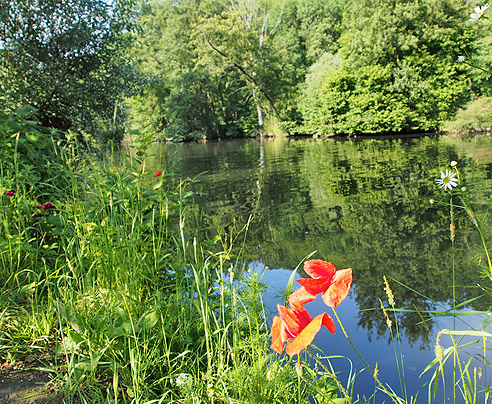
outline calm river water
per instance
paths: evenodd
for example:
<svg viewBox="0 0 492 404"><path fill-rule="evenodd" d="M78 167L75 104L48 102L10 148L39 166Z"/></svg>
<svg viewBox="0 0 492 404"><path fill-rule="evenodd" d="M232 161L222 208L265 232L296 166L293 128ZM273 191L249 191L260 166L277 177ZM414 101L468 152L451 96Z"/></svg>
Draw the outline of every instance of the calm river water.
<svg viewBox="0 0 492 404"><path fill-rule="evenodd" d="M438 331L444 328L481 329L481 317L468 315L455 320L450 316L428 318L428 311L447 311L453 304L453 261L455 270L456 304L471 301L460 309L467 311L488 310L490 299L478 298L485 293L477 283L490 288L490 282L480 277L477 262L481 257L480 241L466 213L458 206L453 209L456 234L454 246L450 239L450 193L437 187L434 180L455 160L461 173L461 185L479 217L488 218L487 237L492 240L489 211L492 204L492 136L456 137L449 136L383 140L343 140L291 139L237 140L209 143L165 144L152 146L152 156L147 163L148 171L163 170L182 178L197 178L194 189L201 191L196 200L201 209L204 237L213 238L213 234L239 231L253 217L244 241L244 256L250 269L262 274L270 292L265 295L265 302L273 312L292 271L304 257L313 252L313 257L331 261L339 268L353 267L354 281L349 297L338 307L337 312L348 334L364 359L372 367L378 366L380 380L401 394L396 358L402 359L401 373L405 377L408 395L419 394L418 402L427 402L427 384L432 372L419 375L434 358L434 347ZM333 335L323 328L314 342L328 356L340 356L331 362L345 382L350 372L359 372L364 367L337 324L337 333ZM384 289L383 275L388 279L400 311L396 315L401 336L401 349L393 343L380 306L380 299L389 307ZM374 381L366 369L356 378L355 393L369 397L374 391ZM312 316L327 310L320 299L307 305ZM438 392L439 402L443 402L443 394L452 399L450 391L442 394L442 380ZM453 192L453 204L459 205L458 190ZM442 337L441 342L444 348L450 345L450 338ZM373 402L383 402L384 396L378 392ZM467 349L480 352L480 348L471 346Z"/></svg>

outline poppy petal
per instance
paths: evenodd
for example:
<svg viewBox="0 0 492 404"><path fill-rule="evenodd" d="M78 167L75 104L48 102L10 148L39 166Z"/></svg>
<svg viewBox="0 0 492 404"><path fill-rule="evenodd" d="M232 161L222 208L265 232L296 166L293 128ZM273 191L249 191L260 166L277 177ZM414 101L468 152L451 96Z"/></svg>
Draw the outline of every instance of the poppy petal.
<svg viewBox="0 0 492 404"><path fill-rule="evenodd" d="M329 333L335 334L335 325L334 321L331 316L326 313L322 313L323 318L322 319L322 325L323 325L331 332Z"/></svg>
<svg viewBox="0 0 492 404"><path fill-rule="evenodd" d="M299 318L296 315L293 310L290 309L278 304L277 306L279 313L280 318L285 328L287 335L291 338L295 338L299 334L301 330L301 326Z"/></svg>
<svg viewBox="0 0 492 404"><path fill-rule="evenodd" d="M333 277L336 271L336 267L332 263L318 259L313 260L305 261L303 267L304 271L311 277L316 279L323 277Z"/></svg>
<svg viewBox="0 0 492 404"><path fill-rule="evenodd" d="M347 296L351 286L352 282L352 268L348 268L337 271L334 278L334 282L322 296L325 303L326 304L331 307L337 307Z"/></svg>
<svg viewBox="0 0 492 404"><path fill-rule="evenodd" d="M290 304L292 305L291 301L295 299L296 300L301 304L303 305L316 299L316 294L309 293L303 286L295 291L290 295L288 299Z"/></svg>
<svg viewBox="0 0 492 404"><path fill-rule="evenodd" d="M284 327L282 322L279 316L275 316L273 319L273 323L271 329L272 334L271 349L277 352L278 353L282 353L283 349L283 331Z"/></svg>
<svg viewBox="0 0 492 404"><path fill-rule="evenodd" d="M300 284L310 293L316 295L324 292L329 288L332 283L333 277L323 277L319 278L302 278L296 281Z"/></svg>
<svg viewBox="0 0 492 404"><path fill-rule="evenodd" d="M330 332L334 333L335 326L333 321L331 317L326 313L322 313L314 318L299 334L298 336L291 341L286 345L286 353L291 356L298 354L312 342L319 331L324 324L330 331Z"/></svg>
<svg viewBox="0 0 492 404"><path fill-rule="evenodd" d="M312 319L309 313L299 301L298 299L291 298L289 302L290 304L290 308L294 314L296 316L299 323L299 330L301 330L306 326L312 321Z"/></svg>

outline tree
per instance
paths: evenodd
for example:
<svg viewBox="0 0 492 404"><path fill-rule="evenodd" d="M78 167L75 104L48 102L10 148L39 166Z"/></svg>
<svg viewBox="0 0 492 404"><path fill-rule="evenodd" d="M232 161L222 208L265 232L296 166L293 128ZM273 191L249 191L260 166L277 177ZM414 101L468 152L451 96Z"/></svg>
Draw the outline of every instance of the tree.
<svg viewBox="0 0 492 404"><path fill-rule="evenodd" d="M268 35L271 31L266 14L262 14L265 25L258 28L258 22L251 9L243 10L239 2L211 1L188 1L178 2L169 0L149 3L142 11L140 19L143 30L138 43L134 50L139 63L140 72L148 78L148 84L145 88L145 97L132 98L132 112L134 121L141 127L146 123L149 131L159 129L165 138L177 140L193 139L205 137L209 139L229 137L255 132L262 123L264 106L275 112L275 94L268 86L274 87L274 73L280 66L264 62L270 57L266 45Z"/></svg>
<svg viewBox="0 0 492 404"><path fill-rule="evenodd" d="M438 129L470 95L463 69L454 62L463 49L464 40L467 36L467 29L465 24L466 14L460 2L453 0L442 1L430 0L419 1L387 0L353 0L344 23L345 27L339 41L341 61L335 69L327 63L321 84L314 85L308 81L306 87L303 107L306 119L306 127L313 133L337 134L430 131ZM309 75L308 79L320 76Z"/></svg>
<svg viewBox="0 0 492 404"><path fill-rule="evenodd" d="M269 52L269 44L280 24L282 11L276 16L272 16L267 6L258 1L232 0L229 6L224 6L222 12L201 19L198 27L198 31L216 55L215 62L220 65L224 64L233 66L247 84L253 101L256 107L258 120L258 129L262 133L264 125L264 115L262 101L267 103L272 113L279 117L273 96L269 90L267 84L271 78L275 81L275 70L276 66L271 59L273 55Z"/></svg>
<svg viewBox="0 0 492 404"><path fill-rule="evenodd" d="M117 0L112 3L100 0L5 0L0 7L0 87L5 95L5 105L13 107L26 104L35 107L38 111L42 125L64 129L73 128L77 129L94 130L98 123L114 120L115 109L122 98L131 73L125 53L134 26L132 21L131 4Z"/></svg>

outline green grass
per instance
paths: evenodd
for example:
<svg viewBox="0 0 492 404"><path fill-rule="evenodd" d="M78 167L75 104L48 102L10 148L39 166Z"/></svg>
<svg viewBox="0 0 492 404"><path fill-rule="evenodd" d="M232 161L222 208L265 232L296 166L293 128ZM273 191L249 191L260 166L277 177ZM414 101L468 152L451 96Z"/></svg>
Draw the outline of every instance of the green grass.
<svg viewBox="0 0 492 404"><path fill-rule="evenodd" d="M319 389L325 391L323 399L337 395L333 382L311 371L305 375L302 385L291 360L270 353L267 317L262 300L264 289L260 276L245 271L240 256L233 253L233 246L246 236L247 228L235 235L217 234L213 242L200 243L186 221L192 214L192 195L186 181L175 182L168 173L156 178L145 171L145 142L137 146L136 156L115 163L111 158L96 161L73 143L45 142L44 146L54 156L42 182L25 174L29 163L21 153L9 164L3 165L0 188L0 360L21 365L26 357L37 358L39 366L50 372L64 402L101 403L222 403L282 403L307 402L309 396L319 396ZM17 132L9 140L17 148L25 134ZM179 377L186 380L183 384L176 383Z"/></svg>

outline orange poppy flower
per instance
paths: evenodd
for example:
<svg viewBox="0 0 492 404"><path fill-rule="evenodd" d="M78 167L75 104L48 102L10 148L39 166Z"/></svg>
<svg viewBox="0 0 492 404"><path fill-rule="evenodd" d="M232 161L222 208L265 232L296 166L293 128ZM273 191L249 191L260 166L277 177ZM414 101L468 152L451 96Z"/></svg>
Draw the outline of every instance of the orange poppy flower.
<svg viewBox="0 0 492 404"><path fill-rule="evenodd" d="M307 302L313 300L317 294L322 293L322 297L325 303L331 307L337 307L347 296L352 283L352 268L342 269L337 271L335 267L332 263L318 259L306 261L304 264L304 271L312 278L303 278L296 281L304 287L293 293L294 296L298 295L301 301Z"/></svg>
<svg viewBox="0 0 492 404"><path fill-rule="evenodd" d="M153 176L153 177L157 177L161 175L162 173L162 171L156 171L154 175Z"/></svg>
<svg viewBox="0 0 492 404"><path fill-rule="evenodd" d="M272 327L272 336L271 349L282 354L284 342L289 341L285 348L286 353L290 356L298 354L312 342L315 336L324 324L333 335L335 332L335 325L333 320L326 312L316 316L313 320L298 298L289 298L290 309L278 304L279 316L274 316Z"/></svg>

